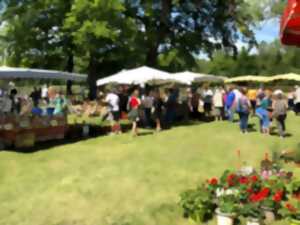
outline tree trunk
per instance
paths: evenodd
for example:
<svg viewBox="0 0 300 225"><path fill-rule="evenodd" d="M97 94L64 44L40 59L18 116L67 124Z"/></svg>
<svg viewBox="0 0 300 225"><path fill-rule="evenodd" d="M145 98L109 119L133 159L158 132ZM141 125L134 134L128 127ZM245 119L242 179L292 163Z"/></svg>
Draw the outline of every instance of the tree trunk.
<svg viewBox="0 0 300 225"><path fill-rule="evenodd" d="M97 78L97 63L95 55L91 53L90 56L88 68L88 77L89 95L89 99L92 100L96 99L97 95L97 88L96 84Z"/></svg>
<svg viewBox="0 0 300 225"><path fill-rule="evenodd" d="M68 72L72 73L74 68L74 57L72 53L68 54L68 59L66 68L67 72ZM67 96L74 94L72 92L72 81L70 80L67 81L66 90Z"/></svg>
<svg viewBox="0 0 300 225"><path fill-rule="evenodd" d="M156 46L151 46L148 51L147 54L146 61L146 65L147 65L151 67L155 67L157 64L158 52L158 47Z"/></svg>
<svg viewBox="0 0 300 225"><path fill-rule="evenodd" d="M165 39L169 32L169 25L170 15L172 4L172 0L162 0L161 3L162 9L160 17L160 24L157 29L157 34L155 42L151 41L151 43L149 43L149 46L146 59L146 65L154 67L157 65L157 61L159 53L159 47L161 42Z"/></svg>

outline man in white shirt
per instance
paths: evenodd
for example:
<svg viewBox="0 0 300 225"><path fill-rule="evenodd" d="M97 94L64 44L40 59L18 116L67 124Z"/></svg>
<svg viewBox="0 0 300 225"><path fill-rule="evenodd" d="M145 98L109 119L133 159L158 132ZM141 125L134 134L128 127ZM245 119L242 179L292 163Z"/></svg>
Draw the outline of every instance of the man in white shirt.
<svg viewBox="0 0 300 225"><path fill-rule="evenodd" d="M119 97L116 93L116 91L112 91L106 95L105 102L107 103L109 112L111 113L112 118L111 125L111 129L112 133L121 133L121 128L119 120L120 120L120 101Z"/></svg>
<svg viewBox="0 0 300 225"><path fill-rule="evenodd" d="M41 94L42 99L47 100L48 98L48 89L47 85L45 85L42 87Z"/></svg>
<svg viewBox="0 0 300 225"><path fill-rule="evenodd" d="M213 95L213 91L207 87L206 86L203 92L204 109L205 115L207 117L209 117L211 115Z"/></svg>
<svg viewBox="0 0 300 225"><path fill-rule="evenodd" d="M213 98L213 103L215 119L216 121L218 120L222 120L224 108L223 99L223 92L220 88L216 88Z"/></svg>

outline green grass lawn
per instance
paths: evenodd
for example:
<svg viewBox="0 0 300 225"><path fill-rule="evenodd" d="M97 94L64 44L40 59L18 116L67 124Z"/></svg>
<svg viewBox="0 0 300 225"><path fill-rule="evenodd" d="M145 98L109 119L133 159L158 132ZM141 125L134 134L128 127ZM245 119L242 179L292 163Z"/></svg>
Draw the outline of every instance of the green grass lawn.
<svg viewBox="0 0 300 225"><path fill-rule="evenodd" d="M265 153L273 148L284 149L292 149L300 140L300 119L291 114L287 122L288 131L292 136L283 140L275 136L264 136L256 132L244 135L239 132L237 125L226 122L218 122L178 127L156 134L144 135L134 139L128 133L120 136L106 136L88 140L73 144L50 148L45 151L25 154L5 151L0 152L0 225L169 225L186 225L194 223L181 217L181 211L177 204L179 200L179 193L188 188L193 188L202 181L211 176L218 176L227 168L235 168L238 163L236 155L237 149L241 150L242 159L249 165L258 166ZM287 166L299 175L300 171L292 165ZM289 224L283 221L275 224ZM257 123L256 118L252 121ZM211 224L216 224L214 220Z"/></svg>

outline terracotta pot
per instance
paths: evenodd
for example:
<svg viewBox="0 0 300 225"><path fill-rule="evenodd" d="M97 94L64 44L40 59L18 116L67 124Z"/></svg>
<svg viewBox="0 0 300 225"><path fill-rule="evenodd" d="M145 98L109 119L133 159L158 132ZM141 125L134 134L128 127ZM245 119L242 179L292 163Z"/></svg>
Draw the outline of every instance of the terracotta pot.
<svg viewBox="0 0 300 225"><path fill-rule="evenodd" d="M248 218L247 221L246 225L260 225L261 223L260 224L260 219L254 218Z"/></svg>
<svg viewBox="0 0 300 225"><path fill-rule="evenodd" d="M217 220L217 224L220 225L233 225L234 223L235 215L233 214L228 214L220 212L220 210L218 209L216 210Z"/></svg>
<svg viewBox="0 0 300 225"><path fill-rule="evenodd" d="M290 225L300 225L300 220L291 219L290 221Z"/></svg>

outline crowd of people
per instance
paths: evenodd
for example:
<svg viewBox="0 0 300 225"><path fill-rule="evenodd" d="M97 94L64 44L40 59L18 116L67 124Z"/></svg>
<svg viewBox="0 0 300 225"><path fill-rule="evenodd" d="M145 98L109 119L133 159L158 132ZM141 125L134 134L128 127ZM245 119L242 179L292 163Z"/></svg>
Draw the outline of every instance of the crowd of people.
<svg viewBox="0 0 300 225"><path fill-rule="evenodd" d="M98 97L97 101L92 102L87 100L83 100L76 104L70 95L68 100L63 93L45 85L40 88L34 88L30 95L21 95L15 87L12 88L8 91L0 91L0 113L6 115L28 115L28 114L40 116L45 115L64 115L68 112L74 114L81 115L88 111L88 116L101 116L102 121L105 119L110 121L112 134L120 134L122 131L120 121L122 119L129 119L132 123L132 132L133 136L138 136L138 127L153 128L158 132L165 128L169 128L178 122L187 122L191 120L198 120L209 121L214 120L218 121L227 120L231 122L235 122L238 114L240 131L243 133L249 133L249 126L248 122L250 116L257 117L259 122L260 132L264 134L270 134L272 125L276 123L278 131L279 137L285 137L286 126L285 122L288 110L293 110L296 114L300 114L300 87L296 86L286 94L281 90L278 89L274 90L261 88L257 89L231 85L224 87L214 87L204 86L200 88L168 88L164 89L147 87L143 88L137 87L121 86L100 91Z"/></svg>
<svg viewBox="0 0 300 225"><path fill-rule="evenodd" d="M13 87L5 91L1 89L0 96L0 115L17 115L21 116L30 115L35 115L40 116L47 115L51 116L52 115L64 115L68 104L67 99L63 93L45 85L41 88L34 87L32 92L28 95L22 94L19 93L17 88Z"/></svg>
<svg viewBox="0 0 300 225"><path fill-rule="evenodd" d="M242 133L248 133L249 129L249 116L256 116L258 119L261 133L270 135L272 124L276 122L279 136L284 138L286 129L285 122L288 110L294 110L296 114L300 114L300 87L297 86L286 95L283 91L278 89L274 90L261 88L257 89L251 89L232 85L227 87L218 87L212 88L205 86L202 88L188 88L184 91L174 88L165 89L163 91L158 88L134 89L131 91L122 87L109 90L107 94L101 93L103 103L107 105L108 109L109 118L112 122L112 133L121 133L121 127L119 121L122 115L128 115L128 119L133 122L132 131L134 136L138 135L138 124L142 124L144 127L149 128L153 125L158 133L161 129L170 127L178 121L199 120L209 120L213 118L218 121L227 120L231 122L235 122L235 115L239 115L239 126Z"/></svg>

